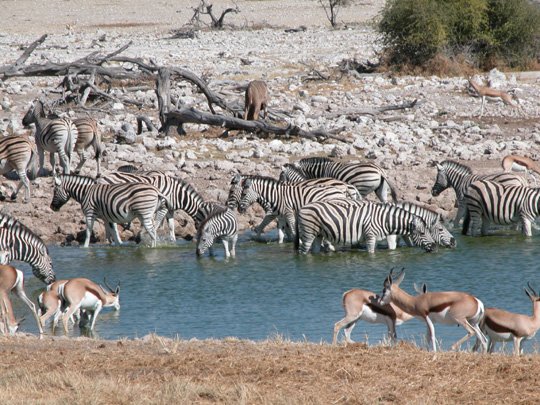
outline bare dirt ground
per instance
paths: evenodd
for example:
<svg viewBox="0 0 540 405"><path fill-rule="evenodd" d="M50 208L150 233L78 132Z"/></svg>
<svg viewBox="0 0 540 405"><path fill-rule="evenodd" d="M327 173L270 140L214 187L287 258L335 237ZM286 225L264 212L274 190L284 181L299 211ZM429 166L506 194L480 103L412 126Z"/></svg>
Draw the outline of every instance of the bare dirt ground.
<svg viewBox="0 0 540 405"><path fill-rule="evenodd" d="M268 404L311 403L324 404L361 403L539 403L538 374L540 359L536 354L517 359L503 355L488 356L464 353L429 353L406 344L395 347L368 347L358 344L346 347L273 341L256 343L231 339L220 341L174 341L153 337L135 341L100 341L85 339L47 338L43 341L20 335L0 338L0 403L82 403L105 404L158 403L262 403ZM118 0L114 1L54 0L50 1L8 0L1 3L0 42L28 43L44 33L70 36L69 52L89 34L95 38L104 33L121 38L120 42L150 33L165 33L188 22L198 1L178 1ZM328 26L328 21L315 0L236 1L242 13L227 16L226 21L238 28L269 27ZM28 224L40 225L39 234L50 243L64 241L67 233L82 230L84 225L72 218L80 218L80 208L75 203L58 214L49 211L51 181L49 177L36 182L33 204L10 203L7 209ZM434 169L414 161L406 167L391 168L390 173L397 186L407 197L435 204L428 192L434 178ZM460 117L450 117L459 123L470 118L470 108L478 109L478 102L463 105L463 89L426 79L426 86L437 85L441 90L421 89L420 93L442 112L448 105L458 104ZM513 140L517 129L524 133L539 124L535 115L528 119L491 116L484 118L482 125L499 125L500 131L492 137L499 142ZM188 177L200 191L226 190L229 177L209 166L196 166ZM368 23L382 7L383 0L361 2L352 8L343 10L340 20L348 24ZM308 83L305 88L310 94L327 95L351 91L356 99L369 91L355 88L359 83L344 81L338 84ZM476 160L466 162L479 171L497 168L500 160ZM285 72L306 67L287 65L283 59L275 70ZM13 101L22 104L32 100L34 92L23 96L12 95ZM448 197L437 202L446 211L453 209L453 199ZM216 12L233 3L226 0L211 1ZM192 133L182 141L196 143L200 135ZM401 92L413 85L403 78L403 85L394 87ZM215 138L219 131L205 131L205 136ZM284 85L273 92L287 91L292 85ZM155 52L161 51L160 42L154 42ZM531 152L536 153L539 147L531 143ZM381 84L391 91L389 81ZM155 156L162 156L167 152L156 152ZM165 55L178 50L164 50ZM324 39L319 39L321 47L325 46ZM187 51L186 64L191 67ZM254 159L257 165L265 159ZM251 71L242 78L251 78ZM19 53L8 58L13 61Z"/></svg>

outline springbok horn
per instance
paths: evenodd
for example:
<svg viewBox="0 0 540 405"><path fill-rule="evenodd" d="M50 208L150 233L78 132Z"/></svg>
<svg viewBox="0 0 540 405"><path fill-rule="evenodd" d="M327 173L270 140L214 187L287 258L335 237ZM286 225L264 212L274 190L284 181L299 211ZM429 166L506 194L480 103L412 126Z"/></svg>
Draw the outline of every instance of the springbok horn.
<svg viewBox="0 0 540 405"><path fill-rule="evenodd" d="M528 287L534 295L534 296L538 297L538 295L535 290L534 290L530 284L530 282L527 282L527 285Z"/></svg>
<svg viewBox="0 0 540 405"><path fill-rule="evenodd" d="M110 292L114 292L115 290L112 289L108 284L106 280L106 277L104 277L104 283L107 288Z"/></svg>

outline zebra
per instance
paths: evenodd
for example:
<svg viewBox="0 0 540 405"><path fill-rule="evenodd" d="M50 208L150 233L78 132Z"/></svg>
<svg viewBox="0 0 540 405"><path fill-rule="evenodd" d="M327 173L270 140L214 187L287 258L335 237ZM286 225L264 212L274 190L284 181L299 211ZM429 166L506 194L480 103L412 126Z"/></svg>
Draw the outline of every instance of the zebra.
<svg viewBox="0 0 540 405"><path fill-rule="evenodd" d="M226 257L235 257L235 247L238 236L238 226L236 216L234 210L227 207L220 207L214 209L199 226L197 233L197 243L196 252L197 256L201 256L208 249L213 256L212 245L217 241L222 241L224 248ZM229 242L232 244L229 252Z"/></svg>
<svg viewBox="0 0 540 405"><path fill-rule="evenodd" d="M429 225L429 229L432 237L437 244L441 246L452 248L456 248L456 240L444 225L443 221L439 213L415 203L407 201L403 201L393 204L420 217ZM403 238L408 246L413 246L413 243L409 236L403 234ZM390 240L388 244L391 244Z"/></svg>
<svg viewBox="0 0 540 405"><path fill-rule="evenodd" d="M301 168L297 167L293 164L288 163L283 166L279 176L279 180L283 182L297 183L308 179L306 175Z"/></svg>
<svg viewBox="0 0 540 405"><path fill-rule="evenodd" d="M58 211L71 197L80 203L86 219L86 231L84 247L88 247L93 226L97 216L104 220L107 233L112 234L115 244L122 245L117 228L113 224L129 222L135 218L139 219L151 238L151 246L155 248L157 240L154 222L154 218L163 217L168 209L167 198L156 188L150 184L136 183L128 183L112 185L104 184L96 184L94 178L76 175L61 175L54 178L55 185L53 199L50 206L53 211Z"/></svg>
<svg viewBox="0 0 540 405"><path fill-rule="evenodd" d="M341 198L354 197L358 196L356 189L350 185L334 179L316 179L294 184L282 183L270 177L258 176L253 176L244 180L242 184L242 192L239 207L239 212L243 213L252 203L257 202L265 209L266 216L256 230L259 235L266 225L271 221L280 215L285 217L286 223L294 237L295 221L296 212L304 205L312 201L317 201L335 198Z"/></svg>
<svg viewBox="0 0 540 405"><path fill-rule="evenodd" d="M30 108L25 115L22 121L23 125L28 126L34 122L36 126L35 139L39 156L40 175L44 175L44 151L50 152L50 161L53 172L55 169L56 162L55 157L55 153L59 154L60 160L65 174L70 174L71 156L72 152L77 140L78 133L75 124L68 118L58 118L50 119L45 116L43 103L38 99Z"/></svg>
<svg viewBox="0 0 540 405"><path fill-rule="evenodd" d="M453 226L457 227L466 214L466 206L464 198L468 188L474 181L481 180L488 180L497 182L505 185L526 186L528 185L525 179L518 175L511 173L502 173L483 175L473 174L472 169L466 165L450 160L446 160L441 163L436 165L438 171L435 183L432 188L431 192L432 196L437 197L445 190L450 187L454 189L456 196L456 205L458 209L455 217L453 220Z"/></svg>
<svg viewBox="0 0 540 405"><path fill-rule="evenodd" d="M34 143L30 141L27 137L21 136L9 136L7 137L0 137L0 174L4 174L14 169L19 177L20 181L16 189L11 196L11 200L16 200L18 193L24 184L25 190L25 196L23 202L28 203L31 197L30 183L26 173L29 169L31 179L35 179L37 175L37 156ZM0 201L3 201L7 198L0 193Z"/></svg>
<svg viewBox="0 0 540 405"><path fill-rule="evenodd" d="M313 251L318 253L323 238L333 244L356 244L365 239L368 253L374 253L377 240L390 235L409 235L415 244L428 252L434 251L436 246L428 226L422 218L394 205L364 201L356 201L348 199L333 199L335 200L319 201L310 203L301 208L298 212L296 226L295 248L302 254L307 254L313 245Z"/></svg>
<svg viewBox="0 0 540 405"><path fill-rule="evenodd" d="M25 262L31 266L33 274L47 285L55 281L56 277L53 267L51 258L47 247L40 237L39 237L27 227L16 219L4 213L0 213L0 249L9 252L9 261L13 260ZM2 264L7 264L7 262L2 262Z"/></svg>
<svg viewBox="0 0 540 405"><path fill-rule="evenodd" d="M75 147L75 151L79 156L80 160L74 171L75 174L79 174L83 166L86 161L85 150L92 146L94 150L94 157L96 161L97 169L96 177L101 177L101 162L103 149L101 139L101 134L96 120L89 117L84 117L73 120L73 122L77 129L78 135Z"/></svg>
<svg viewBox="0 0 540 405"><path fill-rule="evenodd" d="M502 225L516 223L521 220L523 234L528 237L532 236L532 232L531 227L536 217L540 216L540 188L534 188L523 186L508 186L492 181L484 180L480 180L471 184L465 195L465 201L468 212L463 224L462 234L467 235L470 229L470 233L475 236L479 221L481 224L481 235L486 235L489 222Z"/></svg>
<svg viewBox="0 0 540 405"><path fill-rule="evenodd" d="M130 173L120 172L112 173L97 180L98 184L147 183L152 185L158 189L160 193L166 196L168 201L169 210L166 214L169 230L169 237L171 241L176 241L174 219L174 211L178 210L182 210L188 214L193 220L196 228L212 209L215 203L209 202L205 202L203 198L195 189L192 185L179 178L168 176L162 172L156 171L151 171L140 173ZM160 225L163 217L156 218L158 226Z"/></svg>
<svg viewBox="0 0 540 405"><path fill-rule="evenodd" d="M393 201L397 201L397 194L394 186L389 180L385 171L379 166L373 163L344 163L335 161L330 158L316 157L302 159L294 164L296 168L300 169L303 174L308 178L331 177L353 185L357 188L362 197L366 197L370 193L374 191L381 202L386 202L388 190L390 191Z"/></svg>

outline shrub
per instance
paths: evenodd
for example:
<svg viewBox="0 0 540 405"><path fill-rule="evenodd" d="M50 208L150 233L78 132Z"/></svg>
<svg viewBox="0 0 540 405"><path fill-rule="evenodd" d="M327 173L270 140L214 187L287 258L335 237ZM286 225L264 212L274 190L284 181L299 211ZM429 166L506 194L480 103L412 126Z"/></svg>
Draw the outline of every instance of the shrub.
<svg viewBox="0 0 540 405"><path fill-rule="evenodd" d="M492 67L495 60L511 67L522 67L535 60L540 53L540 6L525 0L388 0L382 11L378 27L382 34L388 62L393 65L402 66L406 65L423 66L435 57L468 60L477 67Z"/></svg>

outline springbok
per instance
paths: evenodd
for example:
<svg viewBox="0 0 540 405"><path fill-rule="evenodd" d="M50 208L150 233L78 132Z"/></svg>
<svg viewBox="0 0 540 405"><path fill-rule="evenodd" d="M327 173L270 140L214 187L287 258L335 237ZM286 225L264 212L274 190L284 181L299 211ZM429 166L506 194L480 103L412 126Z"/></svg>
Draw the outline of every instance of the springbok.
<svg viewBox="0 0 540 405"><path fill-rule="evenodd" d="M106 291L102 286L97 284L86 278L74 278L59 287L59 294L61 298L65 303L65 309L62 316L62 320L65 332L68 333L68 321L77 310L86 310L91 318L90 330L93 331L97 317L103 307L114 307L116 311L120 309L119 296L120 287L119 283L114 290L104 281L105 285L109 291Z"/></svg>
<svg viewBox="0 0 540 405"><path fill-rule="evenodd" d="M264 118L267 119L268 91L266 83L264 81L256 80L249 83L246 90L245 97L245 105L243 119L246 120L258 120L261 110L264 111Z"/></svg>
<svg viewBox="0 0 540 405"><path fill-rule="evenodd" d="M48 319L53 315L53 321L52 326L53 332L57 325L62 312L61 308L62 306L62 300L59 294L59 287L67 283L70 280L64 279L66 280L58 280L47 286L47 289L38 296L38 313L42 325L45 325ZM73 314L77 317L78 314Z"/></svg>
<svg viewBox="0 0 540 405"><path fill-rule="evenodd" d="M456 350L475 334L480 341L484 353L487 348L487 340L481 331L479 325L484 315L484 305L480 300L473 296L463 292L452 291L444 292L430 292L417 296L412 296L398 287L405 276L404 268L394 279L393 268L384 282L384 288L379 300L380 304L384 305L392 303L402 310L416 317L425 321L428 328L427 340L431 342L433 352L437 351L434 323L436 322L451 325L460 325L467 331L467 335L462 338L452 345L452 350Z"/></svg>
<svg viewBox="0 0 540 405"><path fill-rule="evenodd" d="M500 90L488 87L483 86L477 83L470 77L468 81L470 87L477 96L481 97L482 102L481 107L481 111L479 117L482 118L483 114L486 97L495 98L500 98L505 105L509 105L513 107L518 106L512 102L512 96L507 92Z"/></svg>
<svg viewBox="0 0 540 405"><path fill-rule="evenodd" d="M43 334L43 331L41 323L37 314L35 305L27 296L24 290L24 277L23 272L10 265L0 265L0 303L4 320L10 333L13 334L17 331L19 324L15 318L9 296L9 292L14 292L30 309L37 323L40 336L41 338Z"/></svg>
<svg viewBox="0 0 540 405"><path fill-rule="evenodd" d="M481 324L481 330L485 333L488 340L488 352L492 353L494 349L496 342L513 341L514 355L519 356L522 352L522 344L524 340L533 338L540 327L540 297L536 291L531 287L530 283L527 283L528 289L524 288L525 292L532 302L533 306L533 312L532 316L510 312L496 308L486 308L485 312L485 316ZM477 341L475 348L479 345Z"/></svg>
<svg viewBox="0 0 540 405"><path fill-rule="evenodd" d="M353 329L357 321L362 320L371 323L387 324L389 338L394 342L397 340L396 327L413 318L415 318L392 303L380 306L377 301L380 298L373 292L361 289L353 289L344 293L342 301L346 316L335 324L332 344L336 345L338 336L340 330L345 327L345 344L354 343L350 336ZM424 283L421 288L414 287L418 293L422 294L427 291L427 287Z"/></svg>
<svg viewBox="0 0 540 405"><path fill-rule="evenodd" d="M540 175L540 165L535 161L527 157L516 155L508 155L503 158L502 163L502 167L505 172L509 172L513 171L520 172L525 172L531 175L536 185L536 178L532 175L532 171Z"/></svg>

